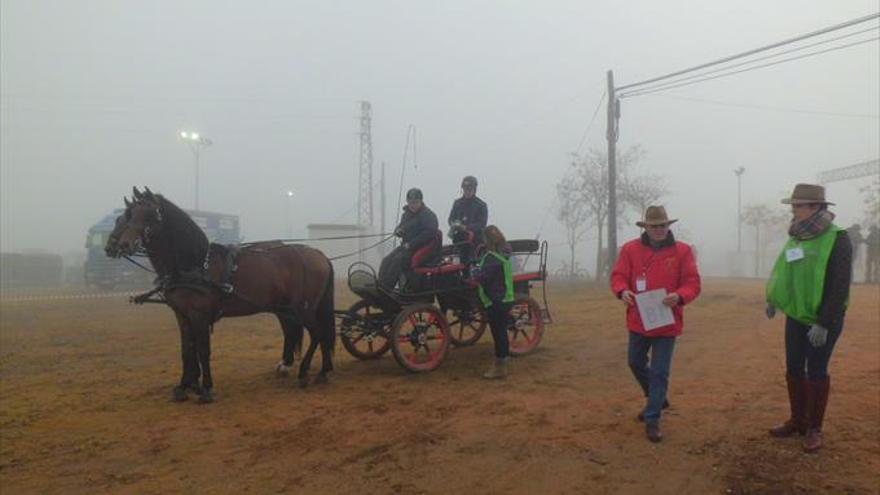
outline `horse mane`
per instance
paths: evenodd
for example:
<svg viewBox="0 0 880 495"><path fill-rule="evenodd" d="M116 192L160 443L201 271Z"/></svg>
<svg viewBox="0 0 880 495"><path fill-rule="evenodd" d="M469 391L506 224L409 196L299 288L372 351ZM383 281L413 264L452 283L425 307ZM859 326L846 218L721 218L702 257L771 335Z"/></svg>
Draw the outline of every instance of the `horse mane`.
<svg viewBox="0 0 880 495"><path fill-rule="evenodd" d="M201 268L209 247L209 242L206 235L198 225L180 208L160 194L152 195L157 201L162 215L163 235L171 251L169 254L173 256L172 270L180 273Z"/></svg>

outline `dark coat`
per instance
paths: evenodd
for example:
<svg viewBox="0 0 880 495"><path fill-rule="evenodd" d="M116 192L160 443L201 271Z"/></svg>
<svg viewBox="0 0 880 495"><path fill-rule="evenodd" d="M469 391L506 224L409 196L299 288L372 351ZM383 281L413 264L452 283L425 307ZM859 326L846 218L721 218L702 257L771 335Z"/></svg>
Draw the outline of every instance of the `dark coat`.
<svg viewBox="0 0 880 495"><path fill-rule="evenodd" d="M410 250L416 250L424 246L434 239L437 234L438 228L438 220L436 214L429 208L423 204L421 209L417 212L413 213L409 208L405 206L402 213L401 220L396 229L401 231L402 243L409 245Z"/></svg>
<svg viewBox="0 0 880 495"><path fill-rule="evenodd" d="M488 217L488 208L485 202L476 196L470 198L466 198L462 197L455 200L448 218L448 222L451 226L456 219L463 224L467 230L472 231L478 241L482 241L483 231L487 225Z"/></svg>
<svg viewBox="0 0 880 495"><path fill-rule="evenodd" d="M849 297L850 284L852 277L853 247L847 232L842 230L838 234L829 257L823 290L823 297L818 316L818 323L826 329L833 328L844 315L846 310L846 303Z"/></svg>

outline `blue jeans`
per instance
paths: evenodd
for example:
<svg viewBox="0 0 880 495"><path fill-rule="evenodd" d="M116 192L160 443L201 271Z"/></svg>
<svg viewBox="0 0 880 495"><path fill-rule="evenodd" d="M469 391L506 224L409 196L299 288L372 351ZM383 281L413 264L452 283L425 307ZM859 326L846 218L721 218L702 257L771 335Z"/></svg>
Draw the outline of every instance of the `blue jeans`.
<svg viewBox="0 0 880 495"><path fill-rule="evenodd" d="M666 399L672 358L676 337L649 337L629 331L628 362L631 370L647 398L647 404L644 411L645 423L659 423L663 403ZM650 366L648 362L648 351L651 351Z"/></svg>
<svg viewBox="0 0 880 495"><path fill-rule="evenodd" d="M828 335L825 345L817 348L812 346L807 336L810 327L786 316L785 331L786 365L788 374L792 376L803 376L805 369L809 379L814 380L825 379L828 375L828 366L834 346L843 329L843 317L839 320L838 324L828 329Z"/></svg>

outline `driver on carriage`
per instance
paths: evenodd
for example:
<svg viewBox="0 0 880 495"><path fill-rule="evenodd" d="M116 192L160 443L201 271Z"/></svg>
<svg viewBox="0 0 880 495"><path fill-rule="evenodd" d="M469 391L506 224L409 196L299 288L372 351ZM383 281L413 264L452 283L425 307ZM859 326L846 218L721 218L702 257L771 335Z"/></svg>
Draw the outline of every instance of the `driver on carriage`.
<svg viewBox="0 0 880 495"><path fill-rule="evenodd" d="M392 290L399 280L402 274L435 258L439 255L442 235L438 229L438 219L434 212L424 204L422 191L417 188L411 188L406 195L407 203L403 210L400 222L393 233L401 239L401 244L383 259L379 268L378 279L380 285L387 290Z"/></svg>
<svg viewBox="0 0 880 495"><path fill-rule="evenodd" d="M467 265L471 260L474 247L484 242L483 232L486 227L488 218L488 208L485 202L476 196L477 180L474 176L465 176L461 182L462 196L454 201L448 220L450 228L449 236L458 247L461 263Z"/></svg>

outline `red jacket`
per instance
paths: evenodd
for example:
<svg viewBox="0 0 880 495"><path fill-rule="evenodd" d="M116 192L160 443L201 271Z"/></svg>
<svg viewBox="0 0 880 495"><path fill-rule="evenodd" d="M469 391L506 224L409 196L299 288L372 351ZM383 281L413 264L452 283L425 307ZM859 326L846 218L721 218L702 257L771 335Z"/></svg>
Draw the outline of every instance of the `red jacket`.
<svg viewBox="0 0 880 495"><path fill-rule="evenodd" d="M683 305L692 302L701 292L701 282L696 262L690 246L682 242L676 242L670 233L669 237L662 247L657 250L652 249L645 233L641 238L630 241L621 248L620 254L611 275L611 288L615 295L619 298L623 290L629 290L637 294L636 280L644 276L646 280L646 290L665 288L668 293L675 292L680 296L680 304L672 308L675 320L675 324L645 332L638 310L635 305L627 307L627 326L630 331L654 337L677 336L682 333L683 323Z"/></svg>

